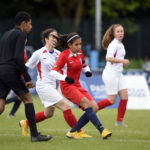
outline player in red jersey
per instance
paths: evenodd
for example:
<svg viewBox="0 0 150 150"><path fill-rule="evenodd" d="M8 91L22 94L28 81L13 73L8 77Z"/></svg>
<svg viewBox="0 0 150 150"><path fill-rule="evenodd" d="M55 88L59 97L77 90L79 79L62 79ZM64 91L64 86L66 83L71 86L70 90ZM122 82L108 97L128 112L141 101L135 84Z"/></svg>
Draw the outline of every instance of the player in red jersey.
<svg viewBox="0 0 150 150"><path fill-rule="evenodd" d="M67 133L67 137L75 138L74 137L77 133L76 131L80 129L86 124L87 124L90 120L93 124L98 130L102 135L103 139L106 139L113 134L106 129L105 130L95 113L98 107L95 101L94 100L85 89L84 90L80 84L79 80L82 69L85 73L87 77L93 76L90 70L90 69L85 62L83 53L81 49L82 44L82 40L80 36L76 33L70 33L61 37L62 44L60 43L59 42L60 46L67 49L62 52L59 57L51 72L51 76L52 75L57 79L63 79L60 83L60 87L63 95L69 100L78 106L82 108L85 112L81 117L74 127L72 128L70 132ZM69 84L66 82L66 77L70 77L67 79L73 84ZM62 70L64 70L63 71L62 75L58 72Z"/></svg>

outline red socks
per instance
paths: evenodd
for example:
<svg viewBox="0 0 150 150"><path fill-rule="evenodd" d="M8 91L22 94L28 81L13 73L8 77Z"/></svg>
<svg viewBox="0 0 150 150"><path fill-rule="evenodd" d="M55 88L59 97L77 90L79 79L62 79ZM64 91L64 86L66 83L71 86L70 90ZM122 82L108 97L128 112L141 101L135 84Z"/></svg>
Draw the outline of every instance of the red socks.
<svg viewBox="0 0 150 150"><path fill-rule="evenodd" d="M73 113L72 113L71 109L70 109L63 111L64 118L68 125L72 128L74 127L74 126L77 122L77 120ZM79 132L82 130L77 131Z"/></svg>
<svg viewBox="0 0 150 150"><path fill-rule="evenodd" d="M118 111L117 120L118 122L122 122L126 111L127 101L129 100L120 100L119 106L118 107Z"/></svg>
<svg viewBox="0 0 150 150"><path fill-rule="evenodd" d="M45 114L44 116L44 111L40 112L39 112L35 114L36 122L37 123L42 121L46 119ZM27 125L29 125L28 120L26 120Z"/></svg>
<svg viewBox="0 0 150 150"><path fill-rule="evenodd" d="M110 105L112 105L108 99L103 99L105 100L102 100L98 102L97 103L97 104L99 108L99 110L104 108Z"/></svg>

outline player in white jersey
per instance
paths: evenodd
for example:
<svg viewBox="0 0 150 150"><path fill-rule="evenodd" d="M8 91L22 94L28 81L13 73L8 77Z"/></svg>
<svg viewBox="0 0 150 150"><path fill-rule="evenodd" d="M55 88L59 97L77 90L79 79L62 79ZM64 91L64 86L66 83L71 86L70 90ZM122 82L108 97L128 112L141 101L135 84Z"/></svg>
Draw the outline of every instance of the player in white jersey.
<svg viewBox="0 0 150 150"><path fill-rule="evenodd" d="M119 94L120 98L120 102L118 107L118 111L117 120L115 124L115 126L128 126L122 122L126 111L126 107L128 99L128 95L126 83L124 75L122 74L123 68L123 67L127 67L130 63L128 59L124 59L125 55L125 49L123 44L122 41L124 37L124 30L122 25L118 24L113 24L113 25L109 27L104 35L102 42L102 45L104 49L107 49L106 60L106 65L102 75L102 78L104 82L106 89L107 95L107 99L102 100L97 103L99 107L99 109L103 109L105 107L113 104L116 102L117 94Z"/></svg>
<svg viewBox="0 0 150 150"><path fill-rule="evenodd" d="M58 34L55 29L47 29L42 32L42 40L44 45L45 46L40 49L34 52L33 54L26 64L27 67L32 69L33 68L37 67L38 74L37 78L36 87L37 92L41 100L41 101L45 108L45 110L41 112L36 113L36 122L38 122L43 121L43 120L53 116L55 108L56 107L60 109L63 113L65 120L72 129L74 125L75 125L77 121L71 110L69 105L68 104L62 97L56 88L56 80L52 75L51 77L50 72L56 61L60 53L61 52L57 50L53 47L56 47L58 40ZM24 135L24 136L28 135L28 124L29 126L28 120L22 120L21 119L20 124L22 128L22 135ZM81 130L80 129L79 134L82 137L88 137L88 135ZM71 84L70 79L69 81L70 78L65 76L66 80L67 79L66 83Z"/></svg>

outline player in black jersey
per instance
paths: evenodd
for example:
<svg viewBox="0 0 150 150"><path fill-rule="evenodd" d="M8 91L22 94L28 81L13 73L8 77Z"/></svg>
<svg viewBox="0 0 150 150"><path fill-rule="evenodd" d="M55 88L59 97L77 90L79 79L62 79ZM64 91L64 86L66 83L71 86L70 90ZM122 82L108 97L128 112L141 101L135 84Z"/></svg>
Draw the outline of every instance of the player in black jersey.
<svg viewBox="0 0 150 150"><path fill-rule="evenodd" d="M2 37L0 41L0 114L4 111L6 98L10 90L12 89L20 99L20 100L24 102L25 106L25 113L29 123L31 135L31 141L35 142L40 141L47 141L49 140L53 137L49 135L41 135L38 133L35 121L35 114L34 107L33 105L31 96L29 92L28 88L32 88L35 86L34 85L28 73L24 64L24 48L27 34L31 31L32 27L31 22L31 16L27 12L21 11L16 14L15 19L15 24L16 24L14 28L6 32ZM25 82L22 80L21 75L23 75Z"/></svg>

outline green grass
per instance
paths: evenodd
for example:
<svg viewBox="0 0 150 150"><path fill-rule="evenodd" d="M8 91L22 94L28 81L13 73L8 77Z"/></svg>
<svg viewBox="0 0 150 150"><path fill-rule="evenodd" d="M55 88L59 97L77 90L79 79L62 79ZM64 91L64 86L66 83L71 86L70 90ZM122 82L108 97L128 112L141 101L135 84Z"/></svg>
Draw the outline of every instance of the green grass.
<svg viewBox="0 0 150 150"><path fill-rule="evenodd" d="M94 138L89 139L85 139L79 140L69 139L65 137L66 132L70 129L67 125L63 118L63 114L57 108L53 117L54 118L49 119L37 124L38 130L44 134L49 134L53 135L53 139L47 142L43 142L35 143L30 142L30 137L25 137L21 136L21 131L18 123L20 120L25 118L24 111L24 106L22 103L21 107L16 114L16 119L8 119L7 116L13 104L8 104L10 105L6 105L5 111L0 117L0 150L149 150L150 148L150 110L127 110L127 112L124 121L129 125L127 128L123 127L115 127L114 124L116 119L117 109L105 109L98 112L97 114L104 126L105 127L112 131L113 134L112 137L107 140L102 140L102 139L99 133L91 123L90 123L83 128L83 130ZM34 98L34 101L36 112L43 110L43 106L38 98ZM79 118L83 112L78 109L72 109L76 117Z"/></svg>

